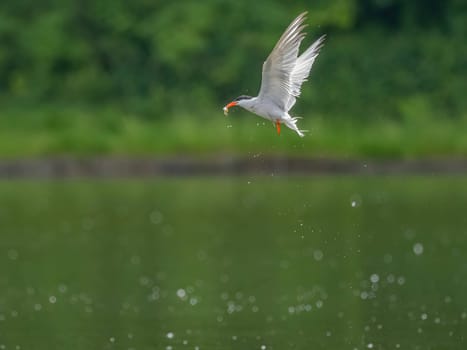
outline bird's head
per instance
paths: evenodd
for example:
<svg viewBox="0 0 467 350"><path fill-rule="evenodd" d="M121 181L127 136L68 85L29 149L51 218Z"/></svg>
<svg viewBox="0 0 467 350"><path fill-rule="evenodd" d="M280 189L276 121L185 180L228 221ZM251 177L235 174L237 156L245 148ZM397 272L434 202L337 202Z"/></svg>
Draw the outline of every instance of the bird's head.
<svg viewBox="0 0 467 350"><path fill-rule="evenodd" d="M244 102L252 99L252 97L247 95L240 95L231 102L227 104L227 105L223 107L224 113L226 115L228 114L229 108L236 106L245 107Z"/></svg>

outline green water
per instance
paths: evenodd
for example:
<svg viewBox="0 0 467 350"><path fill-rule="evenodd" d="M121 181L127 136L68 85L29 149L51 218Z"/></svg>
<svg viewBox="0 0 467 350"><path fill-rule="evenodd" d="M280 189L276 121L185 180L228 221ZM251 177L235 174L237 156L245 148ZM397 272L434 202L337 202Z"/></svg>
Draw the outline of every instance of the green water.
<svg viewBox="0 0 467 350"><path fill-rule="evenodd" d="M465 349L467 332L467 179L450 177L374 178L344 177L318 178L241 177L237 178L203 178L112 181L0 182L0 349L404 349Z"/></svg>

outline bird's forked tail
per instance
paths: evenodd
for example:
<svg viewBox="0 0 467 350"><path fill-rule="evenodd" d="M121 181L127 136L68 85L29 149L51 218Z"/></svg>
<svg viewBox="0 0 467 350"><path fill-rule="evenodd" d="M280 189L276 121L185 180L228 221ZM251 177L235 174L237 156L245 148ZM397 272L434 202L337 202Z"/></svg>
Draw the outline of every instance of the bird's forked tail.
<svg viewBox="0 0 467 350"><path fill-rule="evenodd" d="M309 131L307 130L302 130L298 129L297 124L298 119L302 119L299 117L292 117L289 115L286 116L288 117L284 119L284 124L289 128L295 131L300 137L304 137L305 135L304 133Z"/></svg>

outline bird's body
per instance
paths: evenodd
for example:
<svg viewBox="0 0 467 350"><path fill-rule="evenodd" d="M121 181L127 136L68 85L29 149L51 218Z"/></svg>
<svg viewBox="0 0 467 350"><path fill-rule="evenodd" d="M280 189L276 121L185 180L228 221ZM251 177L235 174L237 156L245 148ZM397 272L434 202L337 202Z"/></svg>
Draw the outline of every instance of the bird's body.
<svg viewBox="0 0 467 350"><path fill-rule="evenodd" d="M240 96L228 104L224 108L224 113L227 115L229 107L239 106L268 120L272 121L276 126L278 133L280 133L280 125L284 124L291 129L297 132L300 136L304 137L303 130L299 130L296 124L298 119L289 115L289 111L294 105L301 92L301 86L303 82L307 80L309 73L322 45L325 36L322 36L299 56L298 53L300 45L305 36L303 23L306 18L306 11L297 17L289 26L283 34L266 60L263 65L261 87L258 96L254 97L244 95Z"/></svg>

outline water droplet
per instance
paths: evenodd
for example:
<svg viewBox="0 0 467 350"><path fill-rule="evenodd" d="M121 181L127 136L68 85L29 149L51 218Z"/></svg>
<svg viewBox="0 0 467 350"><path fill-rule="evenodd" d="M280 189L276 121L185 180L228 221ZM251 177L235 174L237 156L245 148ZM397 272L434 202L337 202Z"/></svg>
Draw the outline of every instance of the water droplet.
<svg viewBox="0 0 467 350"><path fill-rule="evenodd" d="M362 201L361 196L356 194L351 197L350 200L351 207L355 208L360 206Z"/></svg>
<svg viewBox="0 0 467 350"><path fill-rule="evenodd" d="M158 224L162 223L163 219L163 217L162 213L156 210L155 210L150 213L150 220L152 223L157 225Z"/></svg>
<svg viewBox="0 0 467 350"><path fill-rule="evenodd" d="M180 288L181 289L178 289L176 293L179 298L182 299L186 298L186 291L184 289Z"/></svg>
<svg viewBox="0 0 467 350"><path fill-rule="evenodd" d="M115 338L114 337L110 337L110 339L109 339L111 343L114 343L115 342Z"/></svg>
<svg viewBox="0 0 467 350"><path fill-rule="evenodd" d="M13 249L9 249L11 250L8 250L7 254L9 259L14 260L16 260L17 259L19 255L17 250Z"/></svg>
<svg viewBox="0 0 467 350"><path fill-rule="evenodd" d="M266 350L266 345L261 345L261 350Z"/></svg>
<svg viewBox="0 0 467 350"><path fill-rule="evenodd" d="M313 258L317 261L321 261L323 259L324 255L322 251L320 250L315 250L313 253Z"/></svg>
<svg viewBox="0 0 467 350"><path fill-rule="evenodd" d="M174 333L172 332L168 332L166 336L168 339L173 339L174 337Z"/></svg>
<svg viewBox="0 0 467 350"><path fill-rule="evenodd" d="M56 297L52 295L52 296L49 297L49 301L51 304L55 304L57 300L57 299Z"/></svg>
<svg viewBox="0 0 467 350"><path fill-rule="evenodd" d="M416 234L415 233L412 229L407 229L404 233L404 235L407 240L411 240L414 239Z"/></svg>
<svg viewBox="0 0 467 350"><path fill-rule="evenodd" d="M373 283L377 283L379 281L379 277L378 274L372 274L370 277L370 281Z"/></svg>
<svg viewBox="0 0 467 350"><path fill-rule="evenodd" d="M368 343L367 346L367 348L372 349L374 347L373 343Z"/></svg>
<svg viewBox="0 0 467 350"><path fill-rule="evenodd" d="M424 248L422 244L420 243L415 243L413 246L413 251L416 255L420 255L423 254Z"/></svg>
<svg viewBox="0 0 467 350"><path fill-rule="evenodd" d="M140 277L139 281L142 286L147 286L151 284L151 280L147 277L145 276L141 276L143 277Z"/></svg>
<svg viewBox="0 0 467 350"><path fill-rule="evenodd" d="M65 284L60 284L58 287L58 291L63 294L64 293L66 293L68 288L67 287Z"/></svg>

